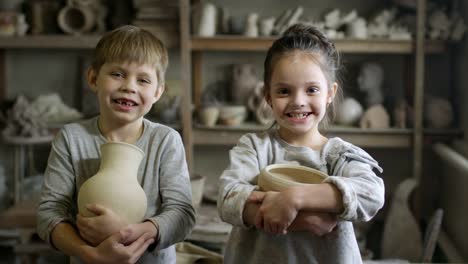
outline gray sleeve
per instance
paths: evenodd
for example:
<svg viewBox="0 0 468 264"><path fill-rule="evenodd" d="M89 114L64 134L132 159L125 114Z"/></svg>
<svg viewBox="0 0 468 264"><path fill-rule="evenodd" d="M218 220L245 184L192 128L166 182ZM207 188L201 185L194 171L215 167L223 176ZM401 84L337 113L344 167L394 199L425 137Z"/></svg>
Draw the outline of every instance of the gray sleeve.
<svg viewBox="0 0 468 264"><path fill-rule="evenodd" d="M59 222L68 222L73 223L74 215L72 208L74 207L73 198L75 191L75 185L74 174L70 157L70 153L68 149L65 131L61 130L57 135L52 144L50 155L49 155L47 167L45 171L40 200L37 213L37 230L40 237L50 244L52 244L50 238L52 231Z"/></svg>
<svg viewBox="0 0 468 264"><path fill-rule="evenodd" d="M176 243L184 240L186 236L190 233L195 223L195 211L192 205L190 180L186 162L185 153L182 141L178 133L174 131L173 133L169 133L163 142L164 146L164 150L161 158L159 171L160 175L159 179L160 193L162 202L160 213L148 220L152 221L155 225L159 227L159 241L154 252L168 247Z"/></svg>
<svg viewBox="0 0 468 264"><path fill-rule="evenodd" d="M351 221L369 221L383 207L385 198L385 189L383 180L374 173L374 168L381 172L382 170L374 159L369 156L366 152L354 146L346 151L346 152L339 154L334 163L335 165L331 176L326 179L325 182L332 183L341 191L343 200L344 211L340 216L341 219Z"/></svg>
<svg viewBox="0 0 468 264"><path fill-rule="evenodd" d="M257 154L250 139L244 135L237 145L229 152L230 162L228 167L222 174L219 181L219 192L217 204L220 217L222 220L236 226L247 228L243 220L243 211L246 200L253 190L257 189L255 178L260 173L258 163Z"/></svg>

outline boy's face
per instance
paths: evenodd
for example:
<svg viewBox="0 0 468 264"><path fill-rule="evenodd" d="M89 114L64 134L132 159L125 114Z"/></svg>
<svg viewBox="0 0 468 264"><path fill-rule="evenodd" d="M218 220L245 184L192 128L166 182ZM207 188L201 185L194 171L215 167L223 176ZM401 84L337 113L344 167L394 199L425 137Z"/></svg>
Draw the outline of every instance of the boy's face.
<svg viewBox="0 0 468 264"><path fill-rule="evenodd" d="M133 62L126 62L124 63L107 63L103 64L98 73L93 69L88 69L88 81L92 90L95 91L98 97L101 118L108 122L131 123L141 120L144 115L149 112L152 106L160 97L164 90L163 86L159 84L154 66L147 64L141 64Z"/></svg>

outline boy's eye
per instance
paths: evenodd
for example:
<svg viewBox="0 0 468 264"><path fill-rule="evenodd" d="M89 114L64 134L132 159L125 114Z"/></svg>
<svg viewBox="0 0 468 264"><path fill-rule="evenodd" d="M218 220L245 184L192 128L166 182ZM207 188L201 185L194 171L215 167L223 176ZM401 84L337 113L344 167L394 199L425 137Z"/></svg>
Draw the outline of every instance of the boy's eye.
<svg viewBox="0 0 468 264"><path fill-rule="evenodd" d="M123 77L123 74L120 72L111 72L111 76L118 77Z"/></svg>
<svg viewBox="0 0 468 264"><path fill-rule="evenodd" d="M139 82L146 84L150 84L152 82L150 80L146 79L139 79Z"/></svg>

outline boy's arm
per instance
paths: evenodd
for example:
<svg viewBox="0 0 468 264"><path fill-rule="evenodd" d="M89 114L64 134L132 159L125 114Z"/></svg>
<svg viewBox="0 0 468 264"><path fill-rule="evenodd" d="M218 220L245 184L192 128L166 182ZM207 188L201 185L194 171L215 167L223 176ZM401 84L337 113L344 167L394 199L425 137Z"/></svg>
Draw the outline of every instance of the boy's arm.
<svg viewBox="0 0 468 264"><path fill-rule="evenodd" d="M159 161L159 195L161 198L161 205L157 215L144 220L152 223L156 230L155 237L156 245L155 250L164 249L176 243L184 240L191 231L195 223L195 210L192 205L190 179L185 157L185 151L180 136L176 131L171 131L160 144L161 157ZM147 201L151 203L157 201Z"/></svg>
<svg viewBox="0 0 468 264"><path fill-rule="evenodd" d="M126 232L119 232L111 236L96 247L93 247L87 244L77 233L73 226L68 223L62 222L57 225L52 232L51 237L51 241L55 247L67 255L77 257L87 263L133 263L137 261L146 250L150 244L154 242L154 239L147 239L143 236L141 236L133 242L130 242L132 233Z"/></svg>

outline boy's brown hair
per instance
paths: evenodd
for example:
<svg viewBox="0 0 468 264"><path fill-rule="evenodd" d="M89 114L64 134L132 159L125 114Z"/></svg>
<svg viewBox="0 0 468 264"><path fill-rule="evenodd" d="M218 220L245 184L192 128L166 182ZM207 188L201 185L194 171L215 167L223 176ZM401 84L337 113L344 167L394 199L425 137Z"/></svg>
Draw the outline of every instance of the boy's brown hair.
<svg viewBox="0 0 468 264"><path fill-rule="evenodd" d="M168 65L168 53L163 43L154 35L148 31L132 25L125 25L108 32L100 39L94 51L94 60L91 66L98 73L103 63L114 62L134 62L142 64L149 64L155 67L158 80L158 86L161 87L164 83L165 79L164 78Z"/></svg>

